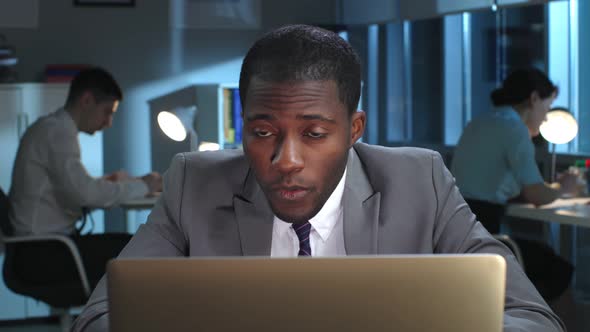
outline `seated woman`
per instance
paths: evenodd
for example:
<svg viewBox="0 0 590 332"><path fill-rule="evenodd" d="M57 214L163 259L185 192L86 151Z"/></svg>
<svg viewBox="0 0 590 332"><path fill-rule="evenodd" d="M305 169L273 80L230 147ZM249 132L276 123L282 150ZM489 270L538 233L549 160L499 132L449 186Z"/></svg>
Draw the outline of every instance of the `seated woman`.
<svg viewBox="0 0 590 332"><path fill-rule="evenodd" d="M547 204L565 194L576 193L576 175L567 173L559 175L557 183L545 183L535 160L535 149L531 138L539 135L539 129L558 92L557 88L544 73L537 69L521 69L513 72L503 81L502 86L491 92L491 100L494 107L493 111L483 113L467 125L455 149L451 169L459 189L478 219L490 233L499 233L505 205L509 201L515 199L537 205ZM568 287L573 270L571 264L554 254L551 248L542 243L516 238L523 254L526 273L547 301L554 299Z"/></svg>
<svg viewBox="0 0 590 332"><path fill-rule="evenodd" d="M531 138L539 135L539 129L558 92L557 87L539 69L521 69L513 72L505 79L501 86L491 93L491 99L495 109L479 116L467 125L455 149L451 170L456 179L457 185L464 197L475 205L486 205L480 203L490 203L502 206L508 201L518 197L526 202L538 205L548 204L565 193L573 193L576 189L576 176L569 174L560 175L556 183L545 183L535 161L535 151ZM487 219L484 224L491 233L498 233L499 225Z"/></svg>

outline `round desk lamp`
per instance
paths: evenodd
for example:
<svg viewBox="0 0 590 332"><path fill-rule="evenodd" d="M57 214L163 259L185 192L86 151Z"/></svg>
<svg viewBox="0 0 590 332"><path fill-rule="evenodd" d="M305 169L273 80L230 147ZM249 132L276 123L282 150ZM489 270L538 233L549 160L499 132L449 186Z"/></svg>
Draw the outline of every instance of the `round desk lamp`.
<svg viewBox="0 0 590 332"><path fill-rule="evenodd" d="M578 132L578 124L574 117L566 108L560 107L554 107L547 113L546 120L540 125L540 132L544 139L553 144L552 146L551 182L555 181L555 175L556 153L555 148L556 144L563 144L568 143L575 138Z"/></svg>
<svg viewBox="0 0 590 332"><path fill-rule="evenodd" d="M195 105L190 107L181 107L168 111L162 111L157 114L157 121L159 126L166 136L175 141L181 142L188 138L190 139L190 151L194 151L197 146L198 137L194 127L195 116L197 110ZM220 149L220 145L217 143L202 141L198 146L198 151L211 151Z"/></svg>
<svg viewBox="0 0 590 332"><path fill-rule="evenodd" d="M171 139L178 142L184 141L188 138L190 141L190 150L193 151L196 146L197 140L197 135L194 129L194 122L196 111L195 105L190 107L179 107L171 110L158 112L157 121L160 128L165 135Z"/></svg>

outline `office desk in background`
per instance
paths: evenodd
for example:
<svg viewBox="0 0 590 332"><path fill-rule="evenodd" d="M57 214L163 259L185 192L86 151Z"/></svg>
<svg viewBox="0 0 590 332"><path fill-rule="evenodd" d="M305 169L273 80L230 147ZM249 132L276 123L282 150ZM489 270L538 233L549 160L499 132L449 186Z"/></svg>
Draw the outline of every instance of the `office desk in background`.
<svg viewBox="0 0 590 332"><path fill-rule="evenodd" d="M510 204L507 206L506 215L510 216L534 220L558 223L564 225L580 226L585 227L590 227L590 197L585 197L581 198L568 198L558 199L550 204L544 205L537 207L531 204Z"/></svg>
<svg viewBox="0 0 590 332"><path fill-rule="evenodd" d="M551 224L557 224L560 226L554 231L558 231L558 235L553 238L553 245L554 249L559 251L560 255L568 259L579 268L577 260L579 254L577 241L578 237L578 227L590 228L590 197L583 197L579 198L566 198L558 199L552 203L537 207L531 204L508 204L506 211L506 216L515 217L544 222L548 222Z"/></svg>
<svg viewBox="0 0 590 332"><path fill-rule="evenodd" d="M586 227L590 228L590 197L585 197L581 198L569 198L559 199L550 204L536 207L532 204L519 203L517 204L508 204L506 212L507 216L547 222L552 222L564 225L570 225ZM144 198L126 201L120 205L127 213L136 211L151 210L159 196L154 197Z"/></svg>
<svg viewBox="0 0 590 332"><path fill-rule="evenodd" d="M147 218L147 213L141 213L146 211L151 210L154 205L159 197L160 196L150 197L137 199L126 201L120 204L120 207L124 210L125 216L125 221L126 229L130 234L134 234L139 226L141 224L145 222Z"/></svg>
<svg viewBox="0 0 590 332"><path fill-rule="evenodd" d="M127 211L138 210L147 210L151 209L154 205L158 198L158 196L154 197L152 197L136 199L132 200L126 201L120 204L121 208L122 208Z"/></svg>
<svg viewBox="0 0 590 332"><path fill-rule="evenodd" d="M584 197L582 198L569 198L559 199L552 203L537 207L531 204L517 203L519 204L511 204L507 205L506 216L515 217L546 222L558 223L562 225L579 226L590 228L590 197ZM131 200L122 203L120 206L125 210L126 216L127 229L129 230L132 219L129 214L135 212L140 211L151 210L158 198L158 196Z"/></svg>

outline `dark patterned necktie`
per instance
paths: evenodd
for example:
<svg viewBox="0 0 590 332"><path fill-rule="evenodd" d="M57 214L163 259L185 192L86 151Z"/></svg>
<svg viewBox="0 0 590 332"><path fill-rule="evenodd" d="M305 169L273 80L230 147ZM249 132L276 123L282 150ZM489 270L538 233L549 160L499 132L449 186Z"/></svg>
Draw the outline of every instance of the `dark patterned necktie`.
<svg viewBox="0 0 590 332"><path fill-rule="evenodd" d="M307 222L303 224L293 224L293 227L296 233L299 240L299 249L298 256L311 256L311 250L309 238L311 229L311 223Z"/></svg>

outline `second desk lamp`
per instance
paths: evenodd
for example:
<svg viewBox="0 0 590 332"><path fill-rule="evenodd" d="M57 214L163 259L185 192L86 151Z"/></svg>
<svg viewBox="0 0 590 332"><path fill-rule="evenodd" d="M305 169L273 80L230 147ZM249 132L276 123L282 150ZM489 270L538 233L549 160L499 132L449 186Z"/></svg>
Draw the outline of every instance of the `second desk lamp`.
<svg viewBox="0 0 590 332"><path fill-rule="evenodd" d="M556 144L564 144L568 143L574 139L578 132L578 124L574 117L566 108L560 107L554 107L547 113L546 120L540 125L540 133L548 142L552 144L551 180L552 182L555 181L556 155Z"/></svg>

